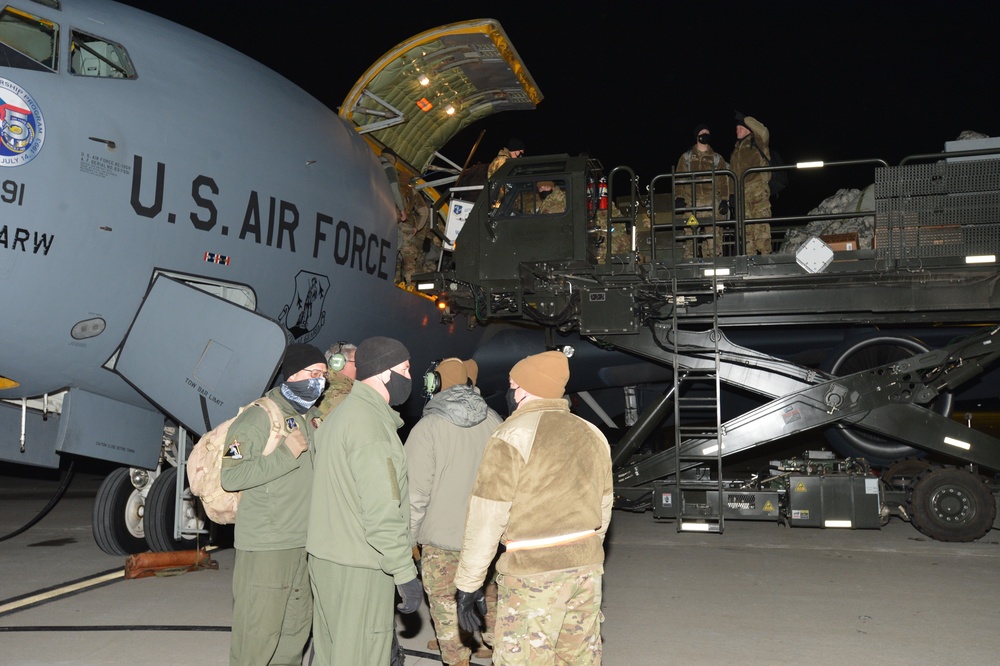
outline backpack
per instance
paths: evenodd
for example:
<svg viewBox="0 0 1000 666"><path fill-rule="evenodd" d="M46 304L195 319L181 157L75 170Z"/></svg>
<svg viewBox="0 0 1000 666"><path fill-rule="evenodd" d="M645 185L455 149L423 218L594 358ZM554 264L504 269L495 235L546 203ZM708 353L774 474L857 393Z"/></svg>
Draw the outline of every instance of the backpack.
<svg viewBox="0 0 1000 666"><path fill-rule="evenodd" d="M225 491L221 484L221 467L228 431L234 420L247 409L255 405L264 409L268 414L271 426L270 433L263 452L265 456L273 452L286 432L284 428L284 417L276 403L268 397L263 397L240 409L237 415L225 421L201 437L193 448L188 458L186 466L191 492L200 499L208 518L218 524L235 524L240 492Z"/></svg>
<svg viewBox="0 0 1000 666"><path fill-rule="evenodd" d="M781 192L787 187L789 180L789 171L784 170L770 172L771 176L769 184L771 198L777 198ZM762 149L751 139L752 144L758 151L769 166L784 166L788 164L774 148L770 148L771 158L769 159Z"/></svg>

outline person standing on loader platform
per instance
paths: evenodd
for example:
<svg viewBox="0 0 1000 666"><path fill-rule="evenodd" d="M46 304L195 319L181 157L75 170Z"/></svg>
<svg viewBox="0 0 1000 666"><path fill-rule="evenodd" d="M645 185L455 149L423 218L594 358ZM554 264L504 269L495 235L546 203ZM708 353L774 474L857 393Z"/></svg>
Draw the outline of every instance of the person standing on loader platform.
<svg viewBox="0 0 1000 666"><path fill-rule="evenodd" d="M515 408L511 415L494 433L487 444L470 499L456 581L459 623L466 630L474 630L486 608L482 583L500 541L507 547L496 564L499 593L493 664L566 664L578 666L600 664L602 652L600 629L604 553L603 540L611 518L613 492L610 450L606 438L595 426L569 412L569 403L563 396L569 376L568 360L561 351L549 351L522 359L510 371L509 405Z"/></svg>
<svg viewBox="0 0 1000 666"><path fill-rule="evenodd" d="M349 395L317 432L315 474L306 547L314 603L313 642L316 662L328 666L389 665L394 637L393 597L395 588L403 600L397 608L404 613L416 612L424 595L414 562L409 535L409 497L406 458L396 430L404 424L398 414L389 407L405 403L411 391L409 351L396 339L374 336L359 343L355 356L357 378Z"/></svg>
<svg viewBox="0 0 1000 666"><path fill-rule="evenodd" d="M512 138L508 140L506 146L500 150L497 156L493 159L488 168L488 178L492 178L495 172L509 159L515 159L521 157L525 151L525 144L520 139Z"/></svg>
<svg viewBox="0 0 1000 666"><path fill-rule="evenodd" d="M714 226L714 237L705 239L701 244L701 257L722 256L724 227L718 225L719 220L729 220L729 202L732 191L729 178L723 175L715 176L699 176L677 175L675 208L684 211L684 217L690 220L690 216L694 216L696 224L688 224L683 232L687 235L692 235L698 227L706 229ZM696 144L680 156L675 170L676 174L729 169L725 160L712 149L710 129L701 123L695 129ZM684 258L694 258L693 241L684 243Z"/></svg>
<svg viewBox="0 0 1000 666"><path fill-rule="evenodd" d="M768 128L754 118L736 111L736 141L730 162L735 173L738 187L740 179L746 170L753 167L769 166L770 157ZM744 220L771 217L770 194L771 172L759 172L746 177L744 184ZM762 223L749 223L745 225L746 251L747 255L771 253L771 231L769 222Z"/></svg>
<svg viewBox="0 0 1000 666"><path fill-rule="evenodd" d="M419 548L423 587L428 597L431 616L437 640L427 649L440 649L443 663L468 666L472 653L459 633L454 579L462 544L467 505L487 441L502 419L472 387L464 361L448 357L425 374L425 387L431 394L421 419L412 428L405 445L410 496L410 538ZM496 588L493 584L486 629L483 633L483 642L491 646L496 604ZM487 648L476 651L476 657L488 657L491 653Z"/></svg>
<svg viewBox="0 0 1000 666"><path fill-rule="evenodd" d="M230 665L300 664L312 623L312 599L309 585L305 546L313 472L313 437L321 419L313 406L324 389L327 364L323 353L314 346L296 343L287 347L281 369L284 381L266 394L279 407L286 423L273 425L265 409L247 408L233 422L228 431L221 471L222 487L229 491L242 491L235 527L236 556L233 574L234 602L230 656ZM263 452L273 426L283 426L291 430L267 456Z"/></svg>

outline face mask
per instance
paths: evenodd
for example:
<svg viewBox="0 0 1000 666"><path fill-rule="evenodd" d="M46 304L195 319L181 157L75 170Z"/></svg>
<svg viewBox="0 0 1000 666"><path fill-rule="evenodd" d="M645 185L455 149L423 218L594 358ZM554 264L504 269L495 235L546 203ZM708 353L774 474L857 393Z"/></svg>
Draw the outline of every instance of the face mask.
<svg viewBox="0 0 1000 666"><path fill-rule="evenodd" d="M388 382L384 384L389 394L389 405L396 406L403 404L409 398L411 391L411 379L404 376L394 371L390 371L390 378Z"/></svg>
<svg viewBox="0 0 1000 666"><path fill-rule="evenodd" d="M299 413L303 413L309 409L319 398L325 387L325 378L311 378L299 381L282 383L280 388L283 396L290 401Z"/></svg>
<svg viewBox="0 0 1000 666"><path fill-rule="evenodd" d="M519 407L519 403L515 399L514 395L516 390L515 388L509 388L505 395L506 403L508 410L508 415L513 414L515 410Z"/></svg>
<svg viewBox="0 0 1000 666"><path fill-rule="evenodd" d="M703 144L709 144L712 136L708 133L704 133L697 136L697 142Z"/></svg>

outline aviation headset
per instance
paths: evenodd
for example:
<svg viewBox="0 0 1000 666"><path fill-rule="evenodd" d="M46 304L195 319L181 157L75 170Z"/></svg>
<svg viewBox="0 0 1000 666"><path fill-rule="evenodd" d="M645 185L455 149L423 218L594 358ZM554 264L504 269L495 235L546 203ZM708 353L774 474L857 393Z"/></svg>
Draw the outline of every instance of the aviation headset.
<svg viewBox="0 0 1000 666"><path fill-rule="evenodd" d="M348 361L343 353L343 347L348 344L346 341L338 341L336 351L328 358L328 365L331 370L339 372L345 368Z"/></svg>
<svg viewBox="0 0 1000 666"><path fill-rule="evenodd" d="M422 395L426 398L430 398L441 390L442 384L442 379L440 374L437 370L441 363L448 361L457 361L461 363L461 359L454 357L443 359L438 359L433 361L423 377L423 390Z"/></svg>

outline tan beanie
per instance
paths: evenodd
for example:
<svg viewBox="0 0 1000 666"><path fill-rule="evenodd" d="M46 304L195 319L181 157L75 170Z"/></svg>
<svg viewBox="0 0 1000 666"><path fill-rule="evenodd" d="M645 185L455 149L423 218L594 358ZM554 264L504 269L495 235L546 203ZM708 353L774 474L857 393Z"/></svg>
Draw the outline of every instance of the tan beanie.
<svg viewBox="0 0 1000 666"><path fill-rule="evenodd" d="M510 372L510 378L527 392L541 398L561 398L565 392L565 387L569 377L568 358L560 351L549 351L527 357L515 365Z"/></svg>
<svg viewBox="0 0 1000 666"><path fill-rule="evenodd" d="M468 359L463 361L468 379L471 380L472 384L476 385L478 377L479 368L477 362L473 359Z"/></svg>
<svg viewBox="0 0 1000 666"><path fill-rule="evenodd" d="M468 377L464 363L459 358L449 358L441 361L434 370L439 374L441 381L441 386L440 390L443 391L455 385L466 385Z"/></svg>

